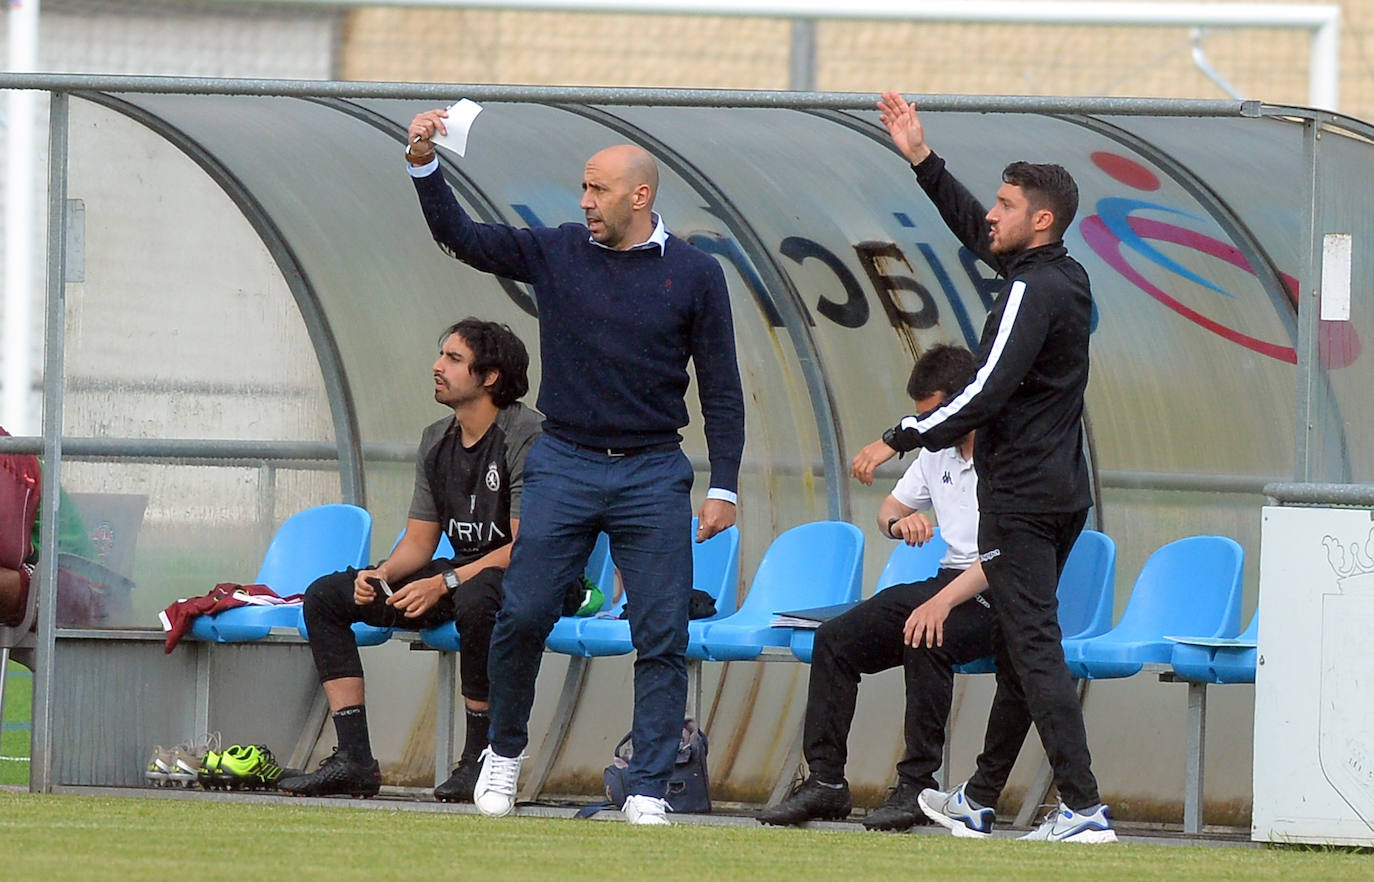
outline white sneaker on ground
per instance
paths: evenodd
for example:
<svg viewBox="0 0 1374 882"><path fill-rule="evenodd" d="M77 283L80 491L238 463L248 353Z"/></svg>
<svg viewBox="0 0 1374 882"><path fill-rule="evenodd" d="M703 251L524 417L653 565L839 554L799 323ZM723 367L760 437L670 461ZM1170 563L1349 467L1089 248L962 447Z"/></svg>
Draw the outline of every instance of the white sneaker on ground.
<svg viewBox="0 0 1374 882"><path fill-rule="evenodd" d="M918 797L918 803L923 813L934 822L947 829L957 838L990 838L995 818L995 809L975 805L967 798L964 792L967 781L951 791L941 791L933 789L923 789Z"/></svg>
<svg viewBox="0 0 1374 882"><path fill-rule="evenodd" d="M513 758L499 756L489 747L481 753L481 767L474 790L473 801L482 814L493 817L503 817L511 813L515 803L518 777L524 754Z"/></svg>
<svg viewBox="0 0 1374 882"><path fill-rule="evenodd" d="M666 800L642 795L629 795L626 799L622 811L630 825L671 825L665 814L670 810Z"/></svg>
<svg viewBox="0 0 1374 882"><path fill-rule="evenodd" d="M1036 830L1019 838L1026 841L1036 840L1060 842L1075 842L1096 844L1117 842L1117 838L1104 806L1099 804L1090 812L1084 813L1072 811L1061 801L1058 806Z"/></svg>

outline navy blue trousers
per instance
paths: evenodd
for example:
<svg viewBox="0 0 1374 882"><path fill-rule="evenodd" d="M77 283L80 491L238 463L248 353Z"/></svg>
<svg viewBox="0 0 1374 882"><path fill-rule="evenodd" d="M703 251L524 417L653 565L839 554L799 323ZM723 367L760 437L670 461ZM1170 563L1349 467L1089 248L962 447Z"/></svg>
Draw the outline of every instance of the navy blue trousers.
<svg viewBox="0 0 1374 882"><path fill-rule="evenodd" d="M518 533L503 584L503 602L495 624L489 657L491 744L497 755L517 757L528 743L528 724L544 643L560 614L566 587L582 571L599 532L609 534L612 557L625 585L631 638L637 653L634 670L633 758L627 773L627 793L663 798L678 748L686 705L687 682L685 652L688 641L688 610L692 579L690 491L694 473L685 455L678 448L617 457L586 450L545 433L536 441L527 459Z"/></svg>

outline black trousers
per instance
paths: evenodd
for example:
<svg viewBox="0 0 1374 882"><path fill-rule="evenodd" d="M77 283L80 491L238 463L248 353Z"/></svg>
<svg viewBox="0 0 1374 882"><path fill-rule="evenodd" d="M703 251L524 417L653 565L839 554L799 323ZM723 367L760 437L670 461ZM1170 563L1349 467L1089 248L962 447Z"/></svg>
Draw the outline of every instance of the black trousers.
<svg viewBox="0 0 1374 882"><path fill-rule="evenodd" d="M501 585L504 569L491 567L462 582L456 592L443 598L418 618L408 618L386 603L380 591L372 603L361 606L354 602L354 582L358 570L352 568L321 577L308 587L302 607L311 649L321 682L364 675L351 624L360 621L374 626L419 629L455 622L462 639L459 660L462 696L481 703L488 700L489 684L487 661L492 629L501 601ZM404 581L391 585L396 591L412 581L434 575L455 566L452 560L433 560Z"/></svg>
<svg viewBox="0 0 1374 882"><path fill-rule="evenodd" d="M905 672L905 755L896 767L901 781L922 788L937 786L933 775L941 765L946 723L952 702L953 666L991 653L994 616L982 594L952 609L944 625L944 645L927 649L906 647L903 641L903 627L911 612L954 579L962 571L942 568L935 576L924 581L891 586L842 615L823 624L816 632L805 717L803 750L811 774L831 784L843 781L847 755L847 741L854 714L860 677L902 665Z"/></svg>
<svg viewBox="0 0 1374 882"><path fill-rule="evenodd" d="M1092 772L1081 708L1074 683L1065 662L1058 619L1057 585L1067 557L1086 520L1086 510L1069 513L1010 514L982 512L979 527L979 547L996 613L997 689L989 716L983 751L965 793L981 805L995 806L1033 720L1051 764L1060 798L1071 810L1087 809L1099 803L1097 784Z"/></svg>

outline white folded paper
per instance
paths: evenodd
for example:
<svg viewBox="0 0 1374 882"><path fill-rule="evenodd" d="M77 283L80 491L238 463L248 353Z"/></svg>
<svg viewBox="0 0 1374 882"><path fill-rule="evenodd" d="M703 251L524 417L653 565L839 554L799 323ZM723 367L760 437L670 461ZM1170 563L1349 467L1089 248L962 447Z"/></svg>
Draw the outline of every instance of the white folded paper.
<svg viewBox="0 0 1374 882"><path fill-rule="evenodd" d="M447 108L447 117L444 122L447 134L436 134L431 140L436 145L457 154L460 158L464 156L468 137L471 125L482 109L481 105L469 99L463 98Z"/></svg>

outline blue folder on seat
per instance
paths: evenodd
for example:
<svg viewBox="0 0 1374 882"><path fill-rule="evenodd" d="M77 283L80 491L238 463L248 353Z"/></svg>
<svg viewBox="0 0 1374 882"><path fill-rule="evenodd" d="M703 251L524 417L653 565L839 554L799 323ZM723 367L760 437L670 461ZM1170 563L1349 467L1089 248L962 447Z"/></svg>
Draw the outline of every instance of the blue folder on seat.
<svg viewBox="0 0 1374 882"><path fill-rule="evenodd" d="M1255 683L1258 653L1258 609L1243 633L1235 638L1214 638L1169 636L1169 640L1175 642L1171 657L1171 664L1176 674L1183 679L1193 682L1224 684L1231 683Z"/></svg>

